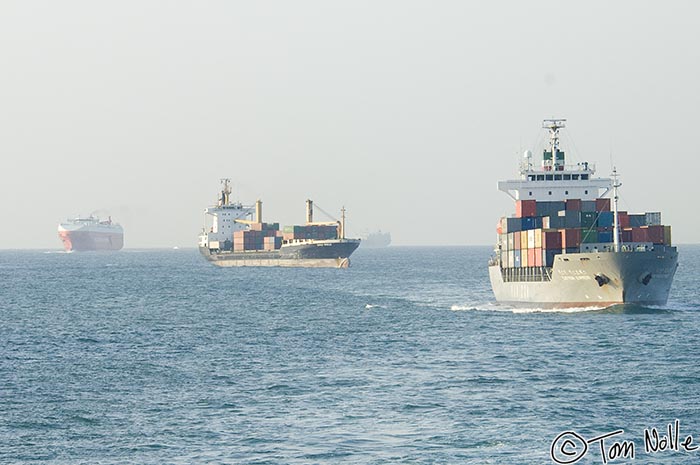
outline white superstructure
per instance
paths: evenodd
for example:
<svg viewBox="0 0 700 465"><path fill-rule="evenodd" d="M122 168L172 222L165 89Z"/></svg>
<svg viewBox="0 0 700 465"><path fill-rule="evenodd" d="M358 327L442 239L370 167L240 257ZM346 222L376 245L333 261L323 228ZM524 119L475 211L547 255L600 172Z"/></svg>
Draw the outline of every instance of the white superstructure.
<svg viewBox="0 0 700 465"><path fill-rule="evenodd" d="M521 179L502 181L498 182L498 189L506 193L515 200L562 201L569 199L594 200L607 194L611 187L611 178L594 178L595 170L595 165L584 162L573 165L566 165L565 152L559 150L559 130L565 127L566 120L562 119L544 120L543 127L550 130L550 150L545 150L543 156L540 167L534 167L532 152L528 151L524 153L524 160L520 168Z"/></svg>
<svg viewBox="0 0 700 465"><path fill-rule="evenodd" d="M217 205L209 207L205 209L205 224L204 229L199 237L199 247L206 247L210 244L231 240L234 232L247 229L247 225L254 220L256 213L256 207L260 210L260 201L255 205L244 205L239 202L231 202L230 198L231 192L230 179L221 179L222 187Z"/></svg>

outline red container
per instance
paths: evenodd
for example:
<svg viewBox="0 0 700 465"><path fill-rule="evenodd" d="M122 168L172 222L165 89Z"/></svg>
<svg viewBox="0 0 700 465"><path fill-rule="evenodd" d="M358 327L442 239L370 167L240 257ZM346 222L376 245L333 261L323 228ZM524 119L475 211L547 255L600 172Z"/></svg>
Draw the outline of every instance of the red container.
<svg viewBox="0 0 700 465"><path fill-rule="evenodd" d="M630 222L628 213L625 211L621 212L618 212L618 223L620 228L629 228L630 226Z"/></svg>
<svg viewBox="0 0 700 465"><path fill-rule="evenodd" d="M664 237L664 226L658 225L653 225L640 229L647 229L647 240L655 244L665 244Z"/></svg>
<svg viewBox="0 0 700 465"><path fill-rule="evenodd" d="M620 231L620 239L623 243L627 243L632 242L632 228L625 228Z"/></svg>
<svg viewBox="0 0 700 465"><path fill-rule="evenodd" d="M536 248L535 251L535 261L534 266L538 266L539 267L543 266L543 249L541 248Z"/></svg>
<svg viewBox="0 0 700 465"><path fill-rule="evenodd" d="M542 236L542 248L549 250L558 250L562 249L562 236L560 231L543 231Z"/></svg>
<svg viewBox="0 0 700 465"><path fill-rule="evenodd" d="M566 201L566 205L565 209L568 211L581 211L582 205L581 200L579 199L567 199Z"/></svg>
<svg viewBox="0 0 700 465"><path fill-rule="evenodd" d="M514 234L514 249L516 250L520 250L521 248L521 233L522 232L518 231L512 234Z"/></svg>
<svg viewBox="0 0 700 465"><path fill-rule="evenodd" d="M631 228L631 234L632 242L648 242L647 228Z"/></svg>
<svg viewBox="0 0 700 465"><path fill-rule="evenodd" d="M562 243L562 248L571 248L580 247L581 241L581 229L561 229Z"/></svg>
<svg viewBox="0 0 700 465"><path fill-rule="evenodd" d="M536 260L535 255L535 250L537 249L532 248L530 249L528 249L528 266L536 266L535 264ZM541 256L541 251L540 253L540 258Z"/></svg>
<svg viewBox="0 0 700 465"><path fill-rule="evenodd" d="M610 199L608 198L599 198L595 200L596 204L596 212L610 211Z"/></svg>
<svg viewBox="0 0 700 465"><path fill-rule="evenodd" d="M536 200L517 200L516 203L516 217L520 218L525 217L536 217Z"/></svg>

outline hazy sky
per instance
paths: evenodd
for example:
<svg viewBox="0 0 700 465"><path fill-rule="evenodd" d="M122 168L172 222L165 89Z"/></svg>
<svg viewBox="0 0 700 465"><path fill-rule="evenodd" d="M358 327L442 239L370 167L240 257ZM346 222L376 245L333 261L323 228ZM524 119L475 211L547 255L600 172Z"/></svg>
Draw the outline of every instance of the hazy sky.
<svg viewBox="0 0 700 465"><path fill-rule="evenodd" d="M440 245L493 244L497 217L513 211L512 200L495 188L497 180L515 177L521 152L543 138L541 119L561 116L569 120L562 146L575 160L597 163L600 175L609 176L612 157L623 177L622 208L633 212L662 211L664 222L672 225L674 242L700 243L699 177L700 151L693 135L700 131L700 7L698 2L406 1L63 1L5 0L0 3L0 186L1 248L61 248L55 227L64 218L102 209L124 225L126 247L195 246L205 207L215 201L221 176L233 179L235 196L247 204L262 198L266 220L290 224L303 222L306 197L328 212L347 206L349 232L379 229L390 231L395 245Z"/></svg>

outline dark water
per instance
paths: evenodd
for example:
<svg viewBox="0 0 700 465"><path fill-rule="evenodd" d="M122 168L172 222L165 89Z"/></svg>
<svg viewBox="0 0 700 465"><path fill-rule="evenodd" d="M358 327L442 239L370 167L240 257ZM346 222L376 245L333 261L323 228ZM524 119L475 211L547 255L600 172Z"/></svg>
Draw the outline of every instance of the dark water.
<svg viewBox="0 0 700 465"><path fill-rule="evenodd" d="M700 445L700 298L700 246L680 246L681 262L669 304L663 309L626 307L565 313L510 310L493 304L485 268L490 248L396 248L357 251L351 269L219 269L203 261L194 250L75 254L0 251L0 463L72 464L77 463L221 463L264 464L350 463L549 464L552 440L563 431L574 430L585 440L621 429L625 432L605 441L631 441L635 446L635 460L619 458L609 463L700 463L700 451L645 453L643 429L656 427L664 435L667 424L679 419L682 442L687 435ZM579 463L603 463L597 441Z"/></svg>

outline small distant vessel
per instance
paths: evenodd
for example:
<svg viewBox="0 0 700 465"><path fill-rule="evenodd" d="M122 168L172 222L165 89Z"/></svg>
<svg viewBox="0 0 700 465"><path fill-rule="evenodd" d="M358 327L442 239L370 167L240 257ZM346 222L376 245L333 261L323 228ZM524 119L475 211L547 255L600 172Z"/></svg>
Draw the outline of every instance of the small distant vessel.
<svg viewBox="0 0 700 465"><path fill-rule="evenodd" d="M665 305L678 264L678 251L671 243L671 226L661 224L661 212L631 214L618 210L618 189L621 185L615 169L611 178L594 178L595 167L587 162L567 166L564 152L559 149L559 130L565 127L565 119L544 120L543 127L550 132L549 148L544 148L541 167L534 167L531 151L527 151L520 169L520 179L498 182L498 188L516 201L515 215L501 218L497 226L498 242L489 266L490 281L497 301L511 305L543 308L596 307L618 304ZM612 192L612 199L604 197Z"/></svg>
<svg viewBox="0 0 700 465"><path fill-rule="evenodd" d="M384 232L380 231L369 233L361 237L362 242L361 243L362 248L379 248L388 247L391 243L391 234L388 232Z"/></svg>
<svg viewBox="0 0 700 465"><path fill-rule="evenodd" d="M238 202L230 202L231 188L229 179L222 179L222 187L217 205L209 207L205 210L205 227L199 237L199 250L204 257L215 265L225 267L240 266L317 267L330 267L345 268L349 266L349 258L359 245L361 240L345 238L345 210L342 209L342 221L315 222L313 218L313 202L307 199L306 225L287 226L281 231L278 223L263 223L262 218L262 202L258 200L255 204L246 206Z"/></svg>
<svg viewBox="0 0 700 465"><path fill-rule="evenodd" d="M74 251L120 250L123 246L123 227L117 223L113 223L110 216L107 220L102 220L95 216L91 215L87 217L79 217L66 220L58 225L58 235L63 243L65 250L69 252Z"/></svg>

